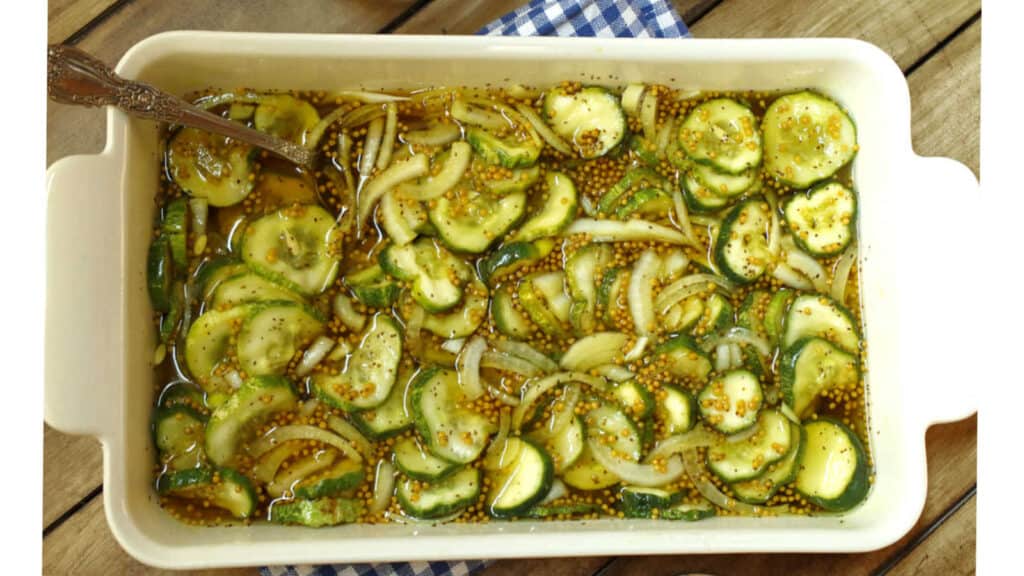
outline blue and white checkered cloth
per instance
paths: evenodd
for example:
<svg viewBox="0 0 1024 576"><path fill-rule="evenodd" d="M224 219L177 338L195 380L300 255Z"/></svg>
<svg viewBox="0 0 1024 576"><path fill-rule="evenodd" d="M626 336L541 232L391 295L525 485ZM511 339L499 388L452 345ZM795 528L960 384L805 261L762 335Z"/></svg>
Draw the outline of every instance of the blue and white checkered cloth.
<svg viewBox="0 0 1024 576"><path fill-rule="evenodd" d="M687 26L668 0L533 0L526 5L488 24L477 33L483 35L532 36L639 37L644 38L677 38L690 36ZM265 567L260 569L261 576L468 576L489 565L492 561L482 560L401 563L330 565L313 566L309 565Z"/></svg>

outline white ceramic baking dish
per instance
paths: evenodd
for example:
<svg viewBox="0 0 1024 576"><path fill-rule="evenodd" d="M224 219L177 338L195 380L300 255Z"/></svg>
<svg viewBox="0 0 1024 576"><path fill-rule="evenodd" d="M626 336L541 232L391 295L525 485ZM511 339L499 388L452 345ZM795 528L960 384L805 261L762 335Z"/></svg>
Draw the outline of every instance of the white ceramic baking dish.
<svg viewBox="0 0 1024 576"><path fill-rule="evenodd" d="M48 169L47 296L45 398L46 422L62 431L99 437L104 447L104 504L110 527L123 548L142 562L161 567L188 568L237 565L435 559L731 552L854 552L880 548L903 536L920 516L927 488L924 433L929 424L963 418L974 412L974 401L965 390L966 362L935 362L932 356L956 356L943 339L956 315L935 316L931 306L940 296L955 294L956 284L933 281L958 258L956 241L941 226L959 215L954 195L976 195L978 182L968 168L952 160L917 157L911 149L909 89L897 65L879 49L859 41L836 39L780 40L616 40L529 38L287 35L175 32L151 37L131 48L119 64L118 72L180 94L209 86L272 89L390 88L435 85L544 84L571 78L593 83L657 82L683 88L764 90L815 87L832 94L848 107L857 123L861 150L853 168L860 199L862 288L869 357L869 413L876 477L868 501L845 517L717 518L695 523L613 520L572 523L530 522L440 526L360 525L314 530L267 525L224 528L193 528L175 522L158 507L151 484L152 448L148 427L154 384L149 364L155 340L144 275L160 161L156 126L109 109L107 146L100 155L63 158Z"/></svg>

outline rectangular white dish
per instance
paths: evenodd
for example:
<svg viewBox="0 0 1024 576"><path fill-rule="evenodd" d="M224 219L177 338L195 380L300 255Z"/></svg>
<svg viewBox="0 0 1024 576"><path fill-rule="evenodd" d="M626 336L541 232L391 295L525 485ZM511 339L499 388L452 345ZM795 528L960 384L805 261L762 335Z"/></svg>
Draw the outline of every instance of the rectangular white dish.
<svg viewBox="0 0 1024 576"><path fill-rule="evenodd" d="M865 504L841 517L715 518L693 524L650 521L527 522L440 526L354 525L314 530L270 525L201 529L177 523L159 507L152 485L153 450L148 426L154 390L150 360L156 339L145 284L145 266L160 165L157 126L108 109L108 141L101 155L64 158L47 171L48 198L45 417L59 431L97 436L104 445L104 503L110 527L123 548L147 565L178 568L274 564L558 556L748 552L855 552L881 548L906 534L922 512L927 486L923 433L930 424L964 418L976 410L960 384L967 365L940 364L930 357L945 350L941 334L956 327L936 328L929 302L960 291L955 280L938 285L929 281L935 267L957 261L959 247L940 226L956 215L952 194L976 194L978 183L971 171L954 160L916 157L910 142L910 102L907 84L897 65L879 49L855 40L616 40L533 38L291 35L175 31L148 38L128 51L116 71L178 94L208 87L271 89L406 88L432 85L547 84L569 79L616 86L636 80L704 90L819 88L851 110L861 149L852 169L860 198L860 259L868 360L869 417L876 480ZM932 197L927 218L915 217L912 201Z"/></svg>

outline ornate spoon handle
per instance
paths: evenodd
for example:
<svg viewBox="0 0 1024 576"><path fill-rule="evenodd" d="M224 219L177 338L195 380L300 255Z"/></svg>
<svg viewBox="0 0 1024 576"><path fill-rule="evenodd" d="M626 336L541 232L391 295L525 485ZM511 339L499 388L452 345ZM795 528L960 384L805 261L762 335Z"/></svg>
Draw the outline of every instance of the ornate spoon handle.
<svg viewBox="0 0 1024 576"><path fill-rule="evenodd" d="M287 140L249 128L196 107L184 100L144 83L127 80L119 76L102 62L83 51L67 45L50 45L48 49L48 64L47 81L49 98L57 102L91 107L102 106L114 106L134 116L157 121L185 125L232 138L269 151L302 166L311 166L314 155L313 151Z"/></svg>

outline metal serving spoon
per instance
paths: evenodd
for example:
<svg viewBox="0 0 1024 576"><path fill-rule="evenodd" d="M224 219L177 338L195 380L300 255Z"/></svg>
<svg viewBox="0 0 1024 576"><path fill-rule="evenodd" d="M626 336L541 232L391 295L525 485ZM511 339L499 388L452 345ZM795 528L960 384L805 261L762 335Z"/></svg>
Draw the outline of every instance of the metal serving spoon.
<svg viewBox="0 0 1024 576"><path fill-rule="evenodd" d="M311 167L315 152L288 140L255 130L201 109L180 98L162 91L148 84L127 80L119 76L102 62L82 50L66 45L49 45L48 50L48 62L47 81L49 98L60 103L93 107L110 105L139 118L188 126L229 137L266 150L301 166Z"/></svg>

